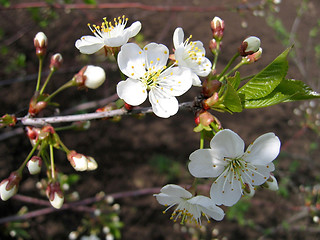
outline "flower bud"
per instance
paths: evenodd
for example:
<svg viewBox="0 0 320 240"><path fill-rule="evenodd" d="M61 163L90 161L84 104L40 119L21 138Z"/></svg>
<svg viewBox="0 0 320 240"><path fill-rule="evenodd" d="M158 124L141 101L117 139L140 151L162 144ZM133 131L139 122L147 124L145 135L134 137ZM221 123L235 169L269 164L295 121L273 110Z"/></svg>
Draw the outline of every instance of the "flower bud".
<svg viewBox="0 0 320 240"><path fill-rule="evenodd" d="M13 115L6 114L4 115L0 118L0 128L3 127L8 126L12 127L13 125L14 127L17 121L16 117Z"/></svg>
<svg viewBox="0 0 320 240"><path fill-rule="evenodd" d="M73 150L69 152L67 156L68 159L73 168L77 171L86 171L88 168L88 161L87 157L82 154L77 153L77 152Z"/></svg>
<svg viewBox="0 0 320 240"><path fill-rule="evenodd" d="M5 201L7 200L17 193L20 181L22 177L20 176L22 175L17 172L12 172L8 178L1 181L0 186L0 196L3 201Z"/></svg>
<svg viewBox="0 0 320 240"><path fill-rule="evenodd" d="M34 45L36 49L36 52L37 56L41 57L45 55L48 43L48 40L46 36L43 32L38 32L35 37L34 40Z"/></svg>
<svg viewBox="0 0 320 240"><path fill-rule="evenodd" d="M54 208L59 209L62 207L64 201L64 197L60 187L60 184L57 182L53 182L55 183L49 183L46 190L46 194L51 204Z"/></svg>
<svg viewBox="0 0 320 240"><path fill-rule="evenodd" d="M277 180L276 179L273 175L270 175L270 176L266 182L262 185L263 187L269 189L273 191L277 191L279 189Z"/></svg>
<svg viewBox="0 0 320 240"><path fill-rule="evenodd" d="M75 80L77 85L80 87L84 87L92 89L96 89L97 88L103 84L106 78L105 72L103 68L97 66L90 65L83 67L75 76Z"/></svg>
<svg viewBox="0 0 320 240"><path fill-rule="evenodd" d="M250 55L258 51L260 47L261 41L260 43L260 39L254 36L249 36L251 37L246 38L242 43L238 49L241 56L245 56Z"/></svg>
<svg viewBox="0 0 320 240"><path fill-rule="evenodd" d="M202 87L202 93L204 96L204 97L208 98L212 96L214 92L218 92L222 84L220 81L216 80L209 80L207 79L203 82Z"/></svg>
<svg viewBox="0 0 320 240"><path fill-rule="evenodd" d="M204 100L203 101L202 106L203 104L203 109L207 110L208 109L209 109L218 102L219 98L217 91L216 93L215 91L211 97Z"/></svg>
<svg viewBox="0 0 320 240"><path fill-rule="evenodd" d="M213 34L213 38L218 41L221 41L222 37L223 39L224 26L225 28L224 21L222 19L216 16L216 18L215 16L211 22L211 29Z"/></svg>
<svg viewBox="0 0 320 240"><path fill-rule="evenodd" d="M42 130L39 128L28 126L26 128L26 133L33 147L35 145L38 140L40 131Z"/></svg>
<svg viewBox="0 0 320 240"><path fill-rule="evenodd" d="M63 59L61 54L59 53L54 54L51 58L50 63L50 69L51 71L55 71L55 70L59 69L63 62Z"/></svg>
<svg viewBox="0 0 320 240"><path fill-rule="evenodd" d="M211 39L209 43L209 49L210 49L212 53L216 54L217 48L217 41L215 39Z"/></svg>
<svg viewBox="0 0 320 240"><path fill-rule="evenodd" d="M87 170L91 171L97 169L98 165L94 158L89 156L87 158L87 162L88 166Z"/></svg>
<svg viewBox="0 0 320 240"><path fill-rule="evenodd" d="M27 166L28 169L30 174L33 175L40 173L42 164L42 159L40 158L42 157L34 156L28 161Z"/></svg>
<svg viewBox="0 0 320 240"><path fill-rule="evenodd" d="M204 126L206 127L210 126L211 123L215 121L215 120L214 116L210 113L206 111L204 111L200 113L199 116L199 123Z"/></svg>
<svg viewBox="0 0 320 240"><path fill-rule="evenodd" d="M250 55L248 55L244 57L243 57L242 61L246 64L250 64L255 62L257 61L261 58L262 52L262 48L258 48L260 49L256 52Z"/></svg>
<svg viewBox="0 0 320 240"><path fill-rule="evenodd" d="M41 111L46 108L47 104L47 102L43 101L38 102L33 98L32 98L29 104L29 108L28 112L31 116L35 116L36 115Z"/></svg>

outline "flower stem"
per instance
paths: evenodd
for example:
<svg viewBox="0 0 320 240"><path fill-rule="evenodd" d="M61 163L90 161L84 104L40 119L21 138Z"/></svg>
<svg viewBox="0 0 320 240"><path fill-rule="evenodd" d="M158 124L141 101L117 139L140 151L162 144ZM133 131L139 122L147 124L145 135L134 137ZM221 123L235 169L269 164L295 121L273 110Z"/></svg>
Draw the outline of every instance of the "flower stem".
<svg viewBox="0 0 320 240"><path fill-rule="evenodd" d="M66 83L59 88L49 96L43 100L43 101L47 102L56 95L62 91L70 87L75 86L74 81L74 79L72 79Z"/></svg>
<svg viewBox="0 0 320 240"><path fill-rule="evenodd" d="M45 89L45 88L52 76L55 71L56 70L52 69L46 79L45 82L42 87L40 91L40 96L42 94Z"/></svg>
<svg viewBox="0 0 320 240"><path fill-rule="evenodd" d="M26 158L17 171L18 172L21 174L22 174L22 172L27 163L32 156L35 151L39 145L40 143L39 139L34 146Z"/></svg>
<svg viewBox="0 0 320 240"><path fill-rule="evenodd" d="M229 68L231 65L240 54L237 52L231 59L221 73L219 74L218 79L219 81L225 73Z"/></svg>
<svg viewBox="0 0 320 240"><path fill-rule="evenodd" d="M53 151L53 147L50 143L49 147L50 151L50 155L51 169L51 175L52 179L55 179L55 173L54 158Z"/></svg>
<svg viewBox="0 0 320 240"><path fill-rule="evenodd" d="M39 91L41 78L41 75L43 63L43 57L39 57L39 63L38 76L36 88L36 91Z"/></svg>
<svg viewBox="0 0 320 240"><path fill-rule="evenodd" d="M200 149L203 149L204 147L204 131L201 131L200 134Z"/></svg>

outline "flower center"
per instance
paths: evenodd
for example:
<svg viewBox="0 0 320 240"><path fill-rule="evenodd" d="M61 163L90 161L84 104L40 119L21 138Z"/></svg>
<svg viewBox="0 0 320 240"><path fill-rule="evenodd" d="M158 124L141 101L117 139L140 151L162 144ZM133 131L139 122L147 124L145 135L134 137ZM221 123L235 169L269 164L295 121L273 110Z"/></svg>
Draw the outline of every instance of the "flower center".
<svg viewBox="0 0 320 240"><path fill-rule="evenodd" d="M125 15L121 16L123 17L114 18L114 21L107 21L105 16L104 19L103 17L104 22L102 22L101 26L98 26L94 24L91 26L88 22L88 26L91 31L96 35L96 33L99 37L103 38L103 36L109 36L107 37L114 36L112 37L118 36L122 34L128 20L128 18L125 18Z"/></svg>
<svg viewBox="0 0 320 240"><path fill-rule="evenodd" d="M146 85L148 91L154 88L155 87L159 86L158 81L160 74L168 67L164 66L156 71L156 67L153 63L153 61L150 61L150 64L147 70L144 74L144 76L140 78L142 82Z"/></svg>
<svg viewBox="0 0 320 240"><path fill-rule="evenodd" d="M187 60L191 61L190 60L194 63L196 63L199 65L201 64L202 60L205 55L202 51L202 49L198 47L197 47L195 42L190 41L190 44L189 41L192 37L192 35L190 35L190 37L186 39L185 43L184 41L185 49L184 59Z"/></svg>

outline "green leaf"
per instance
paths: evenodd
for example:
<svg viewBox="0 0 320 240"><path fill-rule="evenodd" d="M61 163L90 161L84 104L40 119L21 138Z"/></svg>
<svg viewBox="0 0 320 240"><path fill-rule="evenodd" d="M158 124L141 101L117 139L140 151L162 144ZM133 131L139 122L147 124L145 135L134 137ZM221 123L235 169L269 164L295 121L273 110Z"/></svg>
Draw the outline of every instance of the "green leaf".
<svg viewBox="0 0 320 240"><path fill-rule="evenodd" d="M234 89L238 89L239 86L241 81L240 77L240 73L237 71L233 77L228 77L227 80L232 86Z"/></svg>
<svg viewBox="0 0 320 240"><path fill-rule="evenodd" d="M223 101L222 103L232 112L241 112L243 109L241 100L237 92L232 85L228 82L225 94L222 97Z"/></svg>
<svg viewBox="0 0 320 240"><path fill-rule="evenodd" d="M284 79L274 90L274 91L267 96L260 99L252 100L245 100L244 105L245 108L260 108L269 106L277 104L283 102L289 102L301 100L305 100L317 98L320 98L320 94L314 91L307 85L303 82L298 80L290 79Z"/></svg>
<svg viewBox="0 0 320 240"><path fill-rule="evenodd" d="M282 53L270 64L267 67L257 74L254 77L238 90L238 93L244 96L244 99L246 100L253 99L251 100L259 99L266 96L272 92L280 83L287 73L288 69L288 65L287 56L291 48L288 48Z"/></svg>

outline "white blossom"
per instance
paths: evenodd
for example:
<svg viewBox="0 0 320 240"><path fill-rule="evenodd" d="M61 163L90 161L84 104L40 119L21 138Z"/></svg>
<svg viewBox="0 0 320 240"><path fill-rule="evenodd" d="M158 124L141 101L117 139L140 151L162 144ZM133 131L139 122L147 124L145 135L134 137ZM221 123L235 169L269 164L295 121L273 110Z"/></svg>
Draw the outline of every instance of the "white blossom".
<svg viewBox="0 0 320 240"><path fill-rule="evenodd" d="M104 69L98 66L88 65L86 69L83 74L83 75L85 78L84 85L88 88L92 89L96 89L97 88L103 84L106 78L105 72Z"/></svg>
<svg viewBox="0 0 320 240"><path fill-rule="evenodd" d="M114 22L108 21L104 18L101 26L93 25L88 24L88 26L94 35L95 36L83 36L75 42L76 49L77 47L81 53L88 54L92 54L98 51L105 46L108 47L119 47L123 45L128 42L129 38L133 37L137 35L141 28L141 23L138 21L134 22L131 26L125 29L128 19L123 16L122 17L114 18Z"/></svg>
<svg viewBox="0 0 320 240"><path fill-rule="evenodd" d="M234 205L240 198L244 194L243 189L246 183L250 187L261 185L266 182L274 168L273 160L277 157L280 151L280 139L273 133L266 133L258 138L244 151L244 141L234 132L228 129L225 129L218 132L212 139L210 143L210 149L198 149L190 155L189 170L194 177L201 178L215 178L214 182L211 187L210 196L218 205L222 204L228 206Z"/></svg>
<svg viewBox="0 0 320 240"><path fill-rule="evenodd" d="M173 206L178 205L172 214L171 219L176 222L178 219L181 220L181 223L188 222L192 222L201 225L201 216L204 216L209 223L209 218L219 221L223 219L224 215L223 210L215 205L214 201L207 197L199 195L194 197L191 193L180 186L172 184L168 184L161 189L159 194L153 194L161 205L168 206L164 213Z"/></svg>
<svg viewBox="0 0 320 240"><path fill-rule="evenodd" d="M188 91L192 85L191 70L184 67L171 67L167 68L166 64L168 60L169 52L168 48L161 44L151 43L147 45L142 49L136 44L132 43L127 43L121 47L121 50L118 55L118 64L120 69L128 78L124 81L119 82L117 86L117 93L119 97L132 106L137 106L143 103L149 95L149 100L152 106L152 109L155 114L160 117L167 118L177 113L179 107L176 97L181 95Z"/></svg>
<svg viewBox="0 0 320 240"><path fill-rule="evenodd" d="M209 59L205 57L205 49L201 41L190 41L192 35L184 41L184 33L182 28L176 28L173 35L173 40L175 51L174 53L175 59L178 65L192 69L192 77L194 86L201 86L201 81L198 76L204 77L208 76L211 70L212 64Z"/></svg>

